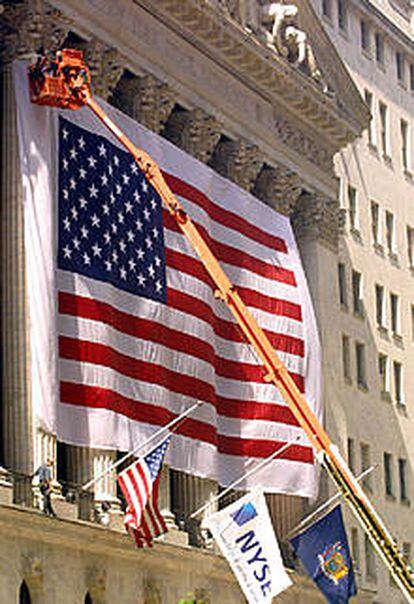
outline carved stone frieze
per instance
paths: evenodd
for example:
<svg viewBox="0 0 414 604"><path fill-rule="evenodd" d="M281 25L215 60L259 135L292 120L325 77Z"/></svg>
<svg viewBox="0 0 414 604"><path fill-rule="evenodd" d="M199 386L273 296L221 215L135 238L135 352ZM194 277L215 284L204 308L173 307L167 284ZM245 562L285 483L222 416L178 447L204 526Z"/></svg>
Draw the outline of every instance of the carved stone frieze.
<svg viewBox="0 0 414 604"><path fill-rule="evenodd" d="M39 593L43 590L43 583L44 577L43 564L40 558L33 553L29 553L22 556L22 573L23 577L31 591Z"/></svg>
<svg viewBox="0 0 414 604"><path fill-rule="evenodd" d="M245 140L239 140L235 141L229 140L219 142L216 148L211 163L212 167L219 173L228 178L243 188L250 191L263 164L263 159L257 146L252 144Z"/></svg>
<svg viewBox="0 0 414 604"><path fill-rule="evenodd" d="M93 90L95 94L106 100L115 88L124 71L125 62L123 57L115 48L109 47L95 38L84 46L86 63L89 67L91 73Z"/></svg>
<svg viewBox="0 0 414 604"><path fill-rule="evenodd" d="M151 130L158 133L162 128L170 115L174 105L174 94L170 87L165 83L160 81L150 74L141 77L135 76L126 78L122 77L118 83L113 95L113 104Z"/></svg>
<svg viewBox="0 0 414 604"><path fill-rule="evenodd" d="M172 142L201 161L207 162L211 155L220 138L220 125L214 117L209 115L199 108L189 111L174 111L169 118L164 135Z"/></svg>
<svg viewBox="0 0 414 604"><path fill-rule="evenodd" d="M291 213L302 190L300 177L287 168L280 166L276 167L264 166L260 172L257 178L252 192L255 196L264 201L280 213L289 216Z"/></svg>
<svg viewBox="0 0 414 604"><path fill-rule="evenodd" d="M70 20L57 9L48 4L41 1L27 0L21 3L9 2L2 3L3 10L0 14L0 54L3 61L8 62L15 59L29 56L43 47L52 54L61 46L70 28Z"/></svg>
<svg viewBox="0 0 414 604"><path fill-rule="evenodd" d="M87 569L86 574L86 586L93 600L93 602L97 602L97 604L105 604L106 580L106 570L101 567L96 566L92 566Z"/></svg>
<svg viewBox="0 0 414 604"><path fill-rule="evenodd" d="M330 199L318 193L314 193L304 192L299 198L294 211L291 217L293 228L298 239L305 238L315 238L332 250L336 252L338 248L338 242L339 236L343 231L345 220L345 213L340 207L338 201Z"/></svg>
<svg viewBox="0 0 414 604"><path fill-rule="evenodd" d="M326 172L333 173L333 151L325 148L319 143L319 144L297 126L278 116L274 123L274 133L278 141L283 143L300 155Z"/></svg>

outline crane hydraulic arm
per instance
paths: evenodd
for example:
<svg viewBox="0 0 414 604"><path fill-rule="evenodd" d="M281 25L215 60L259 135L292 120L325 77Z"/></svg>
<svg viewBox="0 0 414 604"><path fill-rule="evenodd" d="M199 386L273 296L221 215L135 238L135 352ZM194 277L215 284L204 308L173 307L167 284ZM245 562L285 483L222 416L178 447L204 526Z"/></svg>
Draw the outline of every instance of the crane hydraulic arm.
<svg viewBox="0 0 414 604"><path fill-rule="evenodd" d="M149 155L135 146L94 100L90 88L90 75L81 51L67 49L58 52L55 58L50 60L41 56L29 69L30 96L33 103L68 109L77 109L84 106L89 108L131 154L149 182L159 194L173 217L193 247L216 286L216 294L227 306L239 325L246 339L253 347L264 365L264 381L275 384L316 450L319 461L323 465L350 507L356 518L366 532L378 554L385 563L408 602L414 604L414 577L394 540L363 490L303 397L289 373L277 355L264 332L259 326L192 221L167 185L158 166Z"/></svg>

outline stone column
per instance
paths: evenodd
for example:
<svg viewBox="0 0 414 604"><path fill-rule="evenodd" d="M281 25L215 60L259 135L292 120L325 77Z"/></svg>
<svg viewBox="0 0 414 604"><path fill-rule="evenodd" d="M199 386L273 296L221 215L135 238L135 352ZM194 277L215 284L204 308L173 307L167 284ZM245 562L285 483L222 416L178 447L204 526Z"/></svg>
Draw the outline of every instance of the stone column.
<svg viewBox="0 0 414 604"><path fill-rule="evenodd" d="M27 0L21 3L4 3L0 17L2 33L4 37L4 50L1 56L1 86L2 94L1 135L1 248L0 252L1 310L2 382L4 450L5 464L22 475L30 475L34 468L34 443L32 410L30 396L29 368L30 364L28 334L25 265L23 200L17 132L16 113L11 64L14 59L27 57L44 43L51 52L60 45L66 34L68 26L59 11L47 5L41 0ZM30 503L30 479L21 477L16 483L15 500Z"/></svg>
<svg viewBox="0 0 414 604"><path fill-rule="evenodd" d="M198 108L190 111L182 110L177 110L172 113L165 128L164 134L169 140L188 153L203 162L207 162L211 156L215 147L219 141L220 137L220 127L217 121L214 117L207 114L201 109Z"/></svg>
<svg viewBox="0 0 414 604"><path fill-rule="evenodd" d="M235 141L229 140L222 140L216 147L210 163L213 168L219 173L233 181L239 186L249 191L252 189L263 162L260 152L257 146L252 144L245 140L239 140Z"/></svg>
<svg viewBox="0 0 414 604"><path fill-rule="evenodd" d="M128 115L152 131L159 133L168 119L174 107L174 94L167 84L160 81L150 74L142 77L134 76L125 76L120 79L115 90L114 90L112 99L115 106Z"/></svg>

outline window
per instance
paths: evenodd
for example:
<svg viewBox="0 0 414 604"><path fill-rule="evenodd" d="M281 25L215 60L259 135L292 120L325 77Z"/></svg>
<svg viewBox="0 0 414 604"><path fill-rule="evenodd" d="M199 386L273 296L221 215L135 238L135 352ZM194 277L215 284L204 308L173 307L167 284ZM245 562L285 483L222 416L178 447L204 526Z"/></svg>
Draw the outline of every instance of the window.
<svg viewBox="0 0 414 604"><path fill-rule="evenodd" d="M367 534L366 533L364 537L365 543L365 555L366 575L367 579L372 581L376 581L376 561L375 556L374 549L371 543Z"/></svg>
<svg viewBox="0 0 414 604"><path fill-rule="evenodd" d="M405 62L403 53L399 51L397 51L395 57L396 55L396 68L397 78L399 82L404 83L405 77Z"/></svg>
<svg viewBox="0 0 414 604"><path fill-rule="evenodd" d="M384 40L383 35L376 31L375 36L375 55L376 61L382 65L384 64Z"/></svg>
<svg viewBox="0 0 414 604"><path fill-rule="evenodd" d="M362 442L360 446L361 460L361 473L366 472L371 466L371 459L370 446ZM367 474L362 480L362 484L365 489L370 492L372 491L372 474Z"/></svg>
<svg viewBox="0 0 414 604"><path fill-rule="evenodd" d="M393 365L394 375L394 396L396 404L403 404L402 380L402 366L400 362L394 361Z"/></svg>
<svg viewBox="0 0 414 604"><path fill-rule="evenodd" d="M19 604L31 604L31 598L29 590L25 581L23 581L20 586L19 595Z"/></svg>
<svg viewBox="0 0 414 604"><path fill-rule="evenodd" d="M346 275L346 266L342 263L338 263L338 274L339 294L339 298L341 306L347 308L347 298Z"/></svg>
<svg viewBox="0 0 414 604"><path fill-rule="evenodd" d="M414 228L407 226L407 251L409 267L414 269Z"/></svg>
<svg viewBox="0 0 414 604"><path fill-rule="evenodd" d="M324 16L329 18L330 20L332 17L332 7L331 0L322 0L322 12Z"/></svg>
<svg viewBox="0 0 414 604"><path fill-rule="evenodd" d="M348 335L342 334L342 351L343 373L344 377L347 381L351 380L350 357L350 341Z"/></svg>
<svg viewBox="0 0 414 604"><path fill-rule="evenodd" d="M353 311L355 315L361 316L363 315L363 311L362 288L362 274L354 270L352 272L352 282L353 304Z"/></svg>
<svg viewBox="0 0 414 604"><path fill-rule="evenodd" d="M356 469L355 460L355 442L353 438L348 437L347 442L347 449L348 465L350 469L354 474L355 472L355 467Z"/></svg>
<svg viewBox="0 0 414 604"><path fill-rule="evenodd" d="M379 102L380 129L380 136L382 151L385 157L389 157L388 134L388 110L387 106L383 103Z"/></svg>
<svg viewBox="0 0 414 604"><path fill-rule="evenodd" d="M389 368L388 357L385 355L380 353L378 357L378 366L381 385L381 394L383 395L389 393L389 373L388 366Z"/></svg>
<svg viewBox="0 0 414 604"><path fill-rule="evenodd" d="M380 245L380 239L379 216L379 204L374 201L371 201L371 219L372 233L374 245Z"/></svg>
<svg viewBox="0 0 414 604"><path fill-rule="evenodd" d="M359 541L358 530L356 527L352 527L351 530L351 555L355 570L359 570L360 564Z"/></svg>
<svg viewBox="0 0 414 604"><path fill-rule="evenodd" d="M357 376L357 385L365 389L367 388L366 375L365 352L365 348L364 344L357 342L355 345L356 362Z"/></svg>
<svg viewBox="0 0 414 604"><path fill-rule="evenodd" d="M361 46L361 47L364 51L369 52L369 28L367 23L365 20L361 19L360 24Z"/></svg>
<svg viewBox="0 0 414 604"><path fill-rule="evenodd" d="M378 327L385 327L385 316L384 293L384 287L380 285L376 284L375 287L376 311L376 319Z"/></svg>
<svg viewBox="0 0 414 604"><path fill-rule="evenodd" d="M409 143L409 137L408 133L409 133L408 123L403 119L400 120L401 142L401 146L402 164L405 171L409 171L409 151L408 147Z"/></svg>
<svg viewBox="0 0 414 604"><path fill-rule="evenodd" d="M399 476L400 500L403 502L408 502L409 500L408 494L407 473L407 460L403 458L399 458L398 462Z"/></svg>
<svg viewBox="0 0 414 604"><path fill-rule="evenodd" d="M393 484L392 461L392 456L390 453L384 452L383 460L384 464L384 469L385 491L386 495L393 496Z"/></svg>
<svg viewBox="0 0 414 604"><path fill-rule="evenodd" d="M374 139L374 127L373 104L373 96L371 92L365 89L364 94L365 102L371 114L371 117L368 128L368 141L370 145L374 145L375 144Z"/></svg>
<svg viewBox="0 0 414 604"><path fill-rule="evenodd" d="M410 89L413 93L414 89L414 64L410 64L409 72L410 76Z"/></svg>
<svg viewBox="0 0 414 604"><path fill-rule="evenodd" d="M395 227L394 214L386 210L385 218L386 228L386 239L388 251L392 255L395 251Z"/></svg>
<svg viewBox="0 0 414 604"><path fill-rule="evenodd" d="M347 11L346 0L337 0L338 20L338 27L344 32L347 28Z"/></svg>
<svg viewBox="0 0 414 604"><path fill-rule="evenodd" d="M395 294L391 293L390 296L391 318L391 330L394 335L398 335L400 332L400 324L399 301L399 296Z"/></svg>
<svg viewBox="0 0 414 604"><path fill-rule="evenodd" d="M348 188L349 215L350 222L350 226L351 230L358 230L357 202L357 192L354 186L349 185Z"/></svg>

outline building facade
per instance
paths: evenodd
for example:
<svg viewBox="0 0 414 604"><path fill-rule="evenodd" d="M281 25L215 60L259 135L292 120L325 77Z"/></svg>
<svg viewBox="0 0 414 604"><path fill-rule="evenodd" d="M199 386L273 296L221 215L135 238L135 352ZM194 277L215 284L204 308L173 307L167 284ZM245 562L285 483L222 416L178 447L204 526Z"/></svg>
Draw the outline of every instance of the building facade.
<svg viewBox="0 0 414 604"><path fill-rule="evenodd" d="M2 164L1 230L2 384L2 471L0 485L0 602L73 603L174 603L186 598L198 602L240 602L243 598L226 563L189 522L187 514L217 492L218 484L165 469L162 487L163 511L172 530L152 551L136 551L123 531L115 478L112 474L96 484L89 498L72 500L70 485L83 483L110 465L119 453L65 445L43 431L33 414L28 336L22 189L17 148L16 111L11 72L12 60L25 58L42 45L49 50L65 46L85 49L95 93L290 218L298 239L320 329L327 430L344 454L361 454L363 468L379 458L378 426L389 425L380 436L390 479L389 489L395 500L383 494L379 468L371 476L373 496L395 532L409 526L409 482L402 480L409 468L409 400L398 399L398 406L376 394L381 385L374 356L386 355L393 370L392 390L409 393L409 373L404 356L412 346L406 323L410 273L405 252L386 254L389 233L371 245L370 206L359 196L361 160L355 161L353 180L343 167L353 162L355 148L370 161L375 141L368 148L365 139L342 152L368 125L369 113L336 50L342 49L335 35L333 5L327 34L308 1L295 2L297 10L289 49L267 2L210 0L83 0L58 1L26 0L1 4ZM378 170L385 170L381 181L372 168L369 173L379 192L372 198L387 229L409 228L409 165L404 166L398 186L407 186L406 215L399 214L399 196L385 199L385 191L393 191L386 170L396 172L401 160L396 147L394 165L380 155L382 137L377 145ZM368 255L376 271L374 282L384 288L383 298L406 314L386 333L372 329L369 319L374 298L366 296L358 307L357 288L374 274L364 272ZM363 535L350 520L355 559L359 549L362 567L359 602L381 602L383 592L390 601L400 601L385 572L377 570L377 583L362 563ZM37 512L38 494L30 475L48 457L54 458L56 521ZM276 495L268 498L277 533L282 542L304 513L306 504L299 498ZM277 598L282 602L322 602L322 596L294 566L284 548L295 586ZM409 157L409 99L398 123L406 138L406 161ZM352 213L340 208L337 175L341 176L343 206L352 200ZM379 115L391 116L391 101L384 95ZM354 351L349 368L345 362L346 338ZM346 237L340 236L347 213ZM109 517L101 504L111 503ZM346 310L348 298L356 305ZM323 483L321 498L329 491ZM404 288L397 278L406 276ZM358 359L358 379L353 377ZM349 231L349 216L355 221Z"/></svg>
<svg viewBox="0 0 414 604"><path fill-rule="evenodd" d="M374 464L375 469L363 484L409 560L414 536L414 523L412 519L413 478L412 405L414 353L413 210L413 171L414 60L412 6L405 2L349 2L325 0L313 3L326 30L348 69L372 115L370 124L364 135L338 154L335 162L336 172L340 180L340 203L346 214L346 222L338 259L338 277L341 305L337 345L342 351L342 366L338 369L343 381L338 388L330 432L337 430L348 453L348 462L357 474ZM386 570L376 561L368 542L352 520L349 527L362 585L373 591L375 602L403 602ZM343 410L339 415L336 404Z"/></svg>

